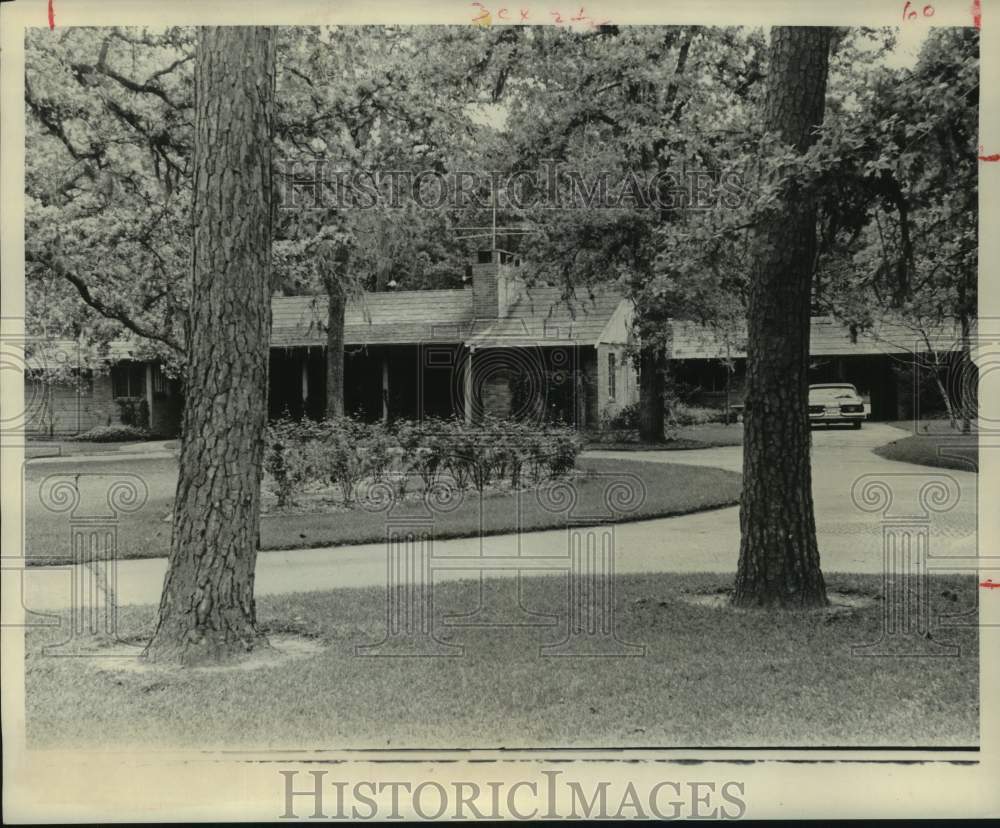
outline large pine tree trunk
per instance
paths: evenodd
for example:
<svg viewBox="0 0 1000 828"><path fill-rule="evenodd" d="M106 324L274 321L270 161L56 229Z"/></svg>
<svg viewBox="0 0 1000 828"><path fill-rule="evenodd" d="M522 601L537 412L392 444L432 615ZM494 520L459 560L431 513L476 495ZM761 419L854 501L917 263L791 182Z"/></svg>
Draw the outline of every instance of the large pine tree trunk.
<svg viewBox="0 0 1000 828"><path fill-rule="evenodd" d="M800 188L790 185L781 204L758 230L748 312L747 391L744 419L744 451L740 557L733 601L738 606L813 607L827 604L817 544L811 484L810 451L811 436L807 409L811 282L816 248L816 209L813 196ZM829 29L816 27L775 27L772 31L764 116L765 128L802 153L815 141L813 129L822 122L829 54Z"/></svg>
<svg viewBox="0 0 1000 828"><path fill-rule="evenodd" d="M271 278L271 136L275 75L274 30L258 27L214 27L200 29L195 74L195 93L193 285L189 319L184 418L171 547L155 634L146 651L150 659L188 664L226 660L266 643L255 626L254 574L259 535L259 507L264 433L267 411Z"/></svg>
<svg viewBox="0 0 1000 828"><path fill-rule="evenodd" d="M664 432L665 421L664 402L663 359L657 349L650 347L642 347L640 353L639 437L643 443L661 443L665 441Z"/></svg>

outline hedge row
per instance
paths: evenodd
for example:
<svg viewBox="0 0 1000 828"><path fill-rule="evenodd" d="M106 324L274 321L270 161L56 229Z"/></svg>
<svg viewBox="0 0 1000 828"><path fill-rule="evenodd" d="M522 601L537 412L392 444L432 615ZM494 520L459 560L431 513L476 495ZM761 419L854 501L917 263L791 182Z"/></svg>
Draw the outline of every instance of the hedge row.
<svg viewBox="0 0 1000 828"><path fill-rule="evenodd" d="M463 491L471 486L481 492L492 486L508 485L514 488L565 475L572 470L584 443L573 429L562 425L530 425L490 417L472 426L459 419L427 419L419 422L397 421L388 427L379 423L367 424L345 416L320 421L283 419L273 422L268 429L264 467L280 507L292 504L307 487L338 485L345 504L352 504L363 485L389 482L398 496L404 496L411 481L419 480L426 492L444 478Z"/></svg>

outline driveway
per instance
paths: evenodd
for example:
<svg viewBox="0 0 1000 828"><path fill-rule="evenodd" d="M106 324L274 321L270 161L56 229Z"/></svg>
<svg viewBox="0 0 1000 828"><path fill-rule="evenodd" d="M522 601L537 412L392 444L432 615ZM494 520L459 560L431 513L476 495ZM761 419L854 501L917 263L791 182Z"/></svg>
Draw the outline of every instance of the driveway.
<svg viewBox="0 0 1000 828"><path fill-rule="evenodd" d="M906 525L929 526L931 555L947 561L935 561L934 571L968 571L976 552L977 476L970 472L926 468L884 460L870 450L902 435L898 429L881 424L868 424L860 431L833 429L813 432L813 487L822 564L824 572L878 573L882 571L884 517L880 511L865 511L852 500L852 489L863 475L876 475L891 491L890 519L907 518ZM739 543L738 507L614 526L615 568L618 573L665 572L699 572L736 573ZM359 546L263 552L257 557L256 590L259 595L385 584L386 564L384 544ZM565 553L568 541L565 529L496 537L435 541L434 557L490 555L548 556ZM157 604L166 563L163 559L120 561L117 567L118 604ZM51 610L67 606L73 568L32 568L24 574L24 604L34 610ZM742 469L742 450L739 446L712 449L666 452L592 452L588 456ZM926 512L920 508L920 489L932 481L948 486L949 499L943 512ZM469 577L469 571L435 572L435 580ZM489 574L514 574L498 570Z"/></svg>

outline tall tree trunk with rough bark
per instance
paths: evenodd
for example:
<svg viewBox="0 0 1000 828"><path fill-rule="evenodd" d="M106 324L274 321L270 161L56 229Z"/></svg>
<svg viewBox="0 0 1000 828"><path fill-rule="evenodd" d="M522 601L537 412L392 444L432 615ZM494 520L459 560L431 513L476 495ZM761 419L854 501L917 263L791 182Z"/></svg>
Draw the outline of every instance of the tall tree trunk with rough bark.
<svg viewBox="0 0 1000 828"><path fill-rule="evenodd" d="M810 292L816 249L816 206L812 194L793 183L786 188L782 202L758 229L748 311L747 390L744 423L743 487L740 512L741 546L733 603L738 606L817 607L827 603L817 542L811 484L811 437L807 406L810 317ZM774 27L771 32L770 59L764 109L764 127L802 154L815 140L814 130L823 120L831 30L818 27Z"/></svg>
<svg viewBox="0 0 1000 828"><path fill-rule="evenodd" d="M267 643L255 625L254 573L259 537L259 511L264 432L267 418L268 358L270 332L272 183L271 142L275 80L275 39L273 29L258 27L210 27L200 29L195 68L195 102L192 290L188 334L184 418L170 555L163 587L156 630L146 652L149 659L187 664L229 660Z"/></svg>
<svg viewBox="0 0 1000 828"><path fill-rule="evenodd" d="M665 425L663 359L658 350L652 347L642 347L640 353L639 438L644 443L661 443L665 441L664 430Z"/></svg>

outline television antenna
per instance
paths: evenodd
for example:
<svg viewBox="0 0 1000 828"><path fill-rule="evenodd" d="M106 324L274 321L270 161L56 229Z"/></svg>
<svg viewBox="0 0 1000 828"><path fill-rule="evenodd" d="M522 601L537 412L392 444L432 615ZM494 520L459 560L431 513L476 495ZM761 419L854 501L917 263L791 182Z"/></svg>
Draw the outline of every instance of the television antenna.
<svg viewBox="0 0 1000 828"><path fill-rule="evenodd" d="M459 226L454 228L457 232L467 234L456 236L457 240L467 240L479 238L490 238L490 250L498 250L497 241L499 236L505 236L516 237L528 235L538 232L537 230L526 228L522 225L512 225L508 227L498 227L497 220L497 194L506 192L505 187L498 190L491 189L491 216L492 220L490 225L477 225Z"/></svg>

